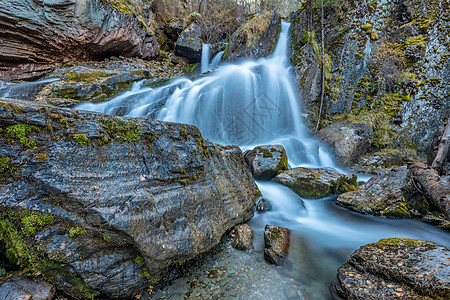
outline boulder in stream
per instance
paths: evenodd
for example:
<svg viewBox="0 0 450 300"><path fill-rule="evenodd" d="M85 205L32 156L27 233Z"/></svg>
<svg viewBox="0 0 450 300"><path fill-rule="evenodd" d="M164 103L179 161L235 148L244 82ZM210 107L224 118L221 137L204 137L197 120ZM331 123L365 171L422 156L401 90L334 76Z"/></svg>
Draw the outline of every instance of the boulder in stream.
<svg viewBox="0 0 450 300"><path fill-rule="evenodd" d="M404 166L403 168L392 169L377 176L371 178L357 190L342 194L336 199L336 204L361 213L394 218L398 218L411 217L408 206L411 204L426 214L428 207L428 202L422 197L418 198L414 197L415 191L407 170ZM406 200L411 199L411 203Z"/></svg>
<svg viewBox="0 0 450 300"><path fill-rule="evenodd" d="M288 162L286 152L282 145L262 145L255 148L244 153L245 159L250 168L250 170L254 176L258 180L269 180L276 176L280 172L288 169Z"/></svg>
<svg viewBox="0 0 450 300"><path fill-rule="evenodd" d="M347 175L324 169L312 169L297 167L286 171L276 176L273 181L280 183L289 187L296 193L302 197L309 198L322 198L336 193L340 193L357 190L359 186L356 175Z"/></svg>
<svg viewBox="0 0 450 300"><path fill-rule="evenodd" d="M194 126L143 119L124 118L83 111L77 111L29 102L0 99L0 240L19 266L41 273L59 289L76 298L89 298L101 293L113 298L131 298L153 281L165 276L172 265L179 265L211 249L219 243L223 234L237 224L243 223L253 215L255 202L260 193L246 164L241 150L235 146L219 146L204 139Z"/></svg>
<svg viewBox="0 0 450 300"><path fill-rule="evenodd" d="M365 154L371 143L372 129L363 124L355 124L344 121L333 123L319 131L318 136L325 143L330 146L337 158L345 164L348 164L355 161Z"/></svg>
<svg viewBox="0 0 450 300"><path fill-rule="evenodd" d="M333 283L334 291L341 297L345 299L450 299L450 284L449 271L450 249L432 242L420 240L392 238L393 239L383 239L376 243L363 246L354 252L346 263L339 268L337 276Z"/></svg>
<svg viewBox="0 0 450 300"><path fill-rule="evenodd" d="M265 244L264 255L265 259L271 263L278 265L282 264L283 260L288 256L288 254L290 243L290 230L279 226L266 225L264 233L264 240Z"/></svg>
<svg viewBox="0 0 450 300"><path fill-rule="evenodd" d="M202 49L203 42L202 41L202 25L196 22L193 22L182 31L176 43L175 49L175 53L180 56L187 58L191 63L197 63L201 61Z"/></svg>
<svg viewBox="0 0 450 300"><path fill-rule="evenodd" d="M256 210L259 212L271 211L270 210L272 209L272 205L270 201L264 198L260 198L262 199L259 199L256 206Z"/></svg>

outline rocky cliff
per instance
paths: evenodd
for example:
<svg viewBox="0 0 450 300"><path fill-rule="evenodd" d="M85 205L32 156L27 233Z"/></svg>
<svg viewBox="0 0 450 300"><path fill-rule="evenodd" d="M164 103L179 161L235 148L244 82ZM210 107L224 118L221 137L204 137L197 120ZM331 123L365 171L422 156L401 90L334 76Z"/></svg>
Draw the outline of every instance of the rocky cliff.
<svg viewBox="0 0 450 300"><path fill-rule="evenodd" d="M216 245L226 230L252 217L255 200L260 194L247 167L240 149L233 146L221 147L204 140L198 130L192 126L140 119L128 119L87 112L62 109L39 104L1 99L0 104L0 245L6 249L7 257L11 262L41 273L58 288L75 297L86 298L100 293L112 297L131 297L154 281L165 275L171 266L181 264Z"/></svg>
<svg viewBox="0 0 450 300"><path fill-rule="evenodd" d="M115 56L150 58L157 55L159 48L154 32L152 12L147 1L131 1L126 5L120 1L98 0L45 0L41 1L25 0L2 1L0 8L0 78L7 81L36 78L46 73L65 62L82 59L100 59Z"/></svg>
<svg viewBox="0 0 450 300"><path fill-rule="evenodd" d="M325 7L325 58L321 57L320 7L315 5L311 8L305 5L292 16L292 61L295 73L305 104L305 108L311 128L316 124L320 105L321 85L321 61L325 66L325 100L321 123L323 127L330 123L341 120L346 120L358 124L365 124L373 130L372 146L374 150L390 147L418 150L423 153L427 152L439 126L445 121L450 109L450 87L448 83L450 76L449 52L450 20L450 9L448 1L435 0L427 1L418 0L392 1L362 1L348 0L328 2Z"/></svg>

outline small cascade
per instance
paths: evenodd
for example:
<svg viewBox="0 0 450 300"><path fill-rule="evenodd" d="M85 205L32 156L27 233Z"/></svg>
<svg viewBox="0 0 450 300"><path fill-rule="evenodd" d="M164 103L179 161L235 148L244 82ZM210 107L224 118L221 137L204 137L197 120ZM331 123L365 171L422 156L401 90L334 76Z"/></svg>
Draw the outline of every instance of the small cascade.
<svg viewBox="0 0 450 300"><path fill-rule="evenodd" d="M49 83L60 80L56 78L52 78L50 79L46 79L34 82L18 83L11 83L5 84L7 83L0 84L0 97L7 98L11 98L23 100L33 101L42 89L45 86Z"/></svg>
<svg viewBox="0 0 450 300"><path fill-rule="evenodd" d="M210 49L211 45L209 44L203 44L202 47L201 67L201 73L204 73L210 70Z"/></svg>

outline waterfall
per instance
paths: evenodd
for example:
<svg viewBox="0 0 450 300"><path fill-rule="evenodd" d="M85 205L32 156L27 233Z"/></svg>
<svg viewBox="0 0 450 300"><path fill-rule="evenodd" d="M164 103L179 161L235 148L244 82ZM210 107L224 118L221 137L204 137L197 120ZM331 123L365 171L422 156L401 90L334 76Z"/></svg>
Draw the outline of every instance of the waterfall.
<svg viewBox="0 0 450 300"><path fill-rule="evenodd" d="M245 149L263 144L281 144L286 148L290 165L295 166L320 167L329 167L336 168L328 151L307 133L301 114L300 99L291 74L288 50L289 30L290 23L283 22L277 45L270 57L223 65L206 76L192 80L185 78L177 79L165 86L153 89L141 86L137 82L131 90L107 102L98 104L86 103L80 105L75 108L132 117L153 117L165 121L185 123L197 126L205 138L220 144L236 144ZM209 61L209 45L203 44L202 72ZM223 53L219 53L212 61L217 62Z"/></svg>
<svg viewBox="0 0 450 300"><path fill-rule="evenodd" d="M20 83L4 83L0 81L0 97L7 98L11 98L24 100L33 101L45 85L52 82L59 80L58 78L52 78L33 82Z"/></svg>
<svg viewBox="0 0 450 300"><path fill-rule="evenodd" d="M210 70L210 44L203 44L202 47L201 67L201 73L204 73Z"/></svg>

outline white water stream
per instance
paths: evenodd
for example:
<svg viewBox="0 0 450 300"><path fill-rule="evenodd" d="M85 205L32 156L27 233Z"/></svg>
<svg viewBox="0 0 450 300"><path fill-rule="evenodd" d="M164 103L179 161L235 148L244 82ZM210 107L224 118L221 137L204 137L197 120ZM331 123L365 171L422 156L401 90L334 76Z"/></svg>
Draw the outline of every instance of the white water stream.
<svg viewBox="0 0 450 300"><path fill-rule="evenodd" d="M290 166L322 167L334 169L338 169L328 151L316 140L307 134L301 115L300 100L290 72L288 49L288 40L289 24L283 23L278 45L270 57L224 65L203 77L193 80L182 78L173 81L168 85L153 89L143 87L137 82L131 90L107 102L98 104L86 103L80 105L75 108L134 117L156 117L161 120L195 125L200 129L204 137L218 143L227 144L236 144L245 149L264 144L282 144L286 148ZM262 255L264 226L268 224L286 227L292 230L291 247L289 257L293 265L288 272L290 277L296 278L309 289L313 299L323 299L328 292L328 286L335 274L337 269L346 259L351 252L360 246L386 237L405 237L431 240L450 247L450 238L447 232L415 220L397 220L385 219L354 213L334 205L334 197L317 200L308 200L302 199L286 187L271 182L257 182L264 196L272 202L274 210L263 213L256 213L249 223L255 231L255 250ZM208 58L204 60L204 72L209 69L209 49L207 49ZM308 286L305 276L315 283ZM279 300L285 297L284 291L280 291Z"/></svg>

